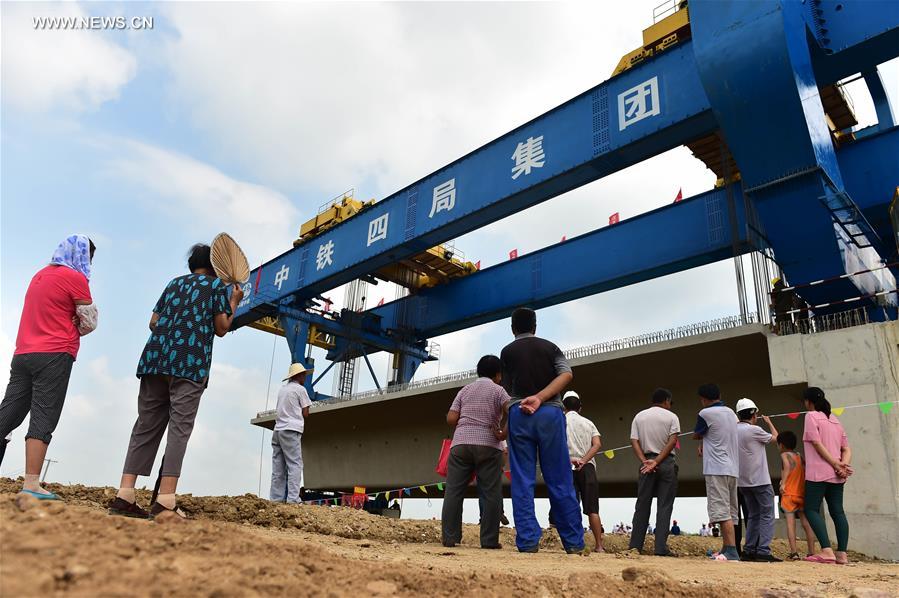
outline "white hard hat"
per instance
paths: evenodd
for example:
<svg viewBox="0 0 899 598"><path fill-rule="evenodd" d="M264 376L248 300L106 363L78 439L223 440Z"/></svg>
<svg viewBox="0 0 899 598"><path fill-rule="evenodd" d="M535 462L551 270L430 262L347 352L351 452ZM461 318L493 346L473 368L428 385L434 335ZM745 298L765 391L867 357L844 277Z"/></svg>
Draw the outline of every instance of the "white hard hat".
<svg viewBox="0 0 899 598"><path fill-rule="evenodd" d="M737 403L736 407L736 411L739 412L752 409L759 411L756 405L750 398L741 398Z"/></svg>
<svg viewBox="0 0 899 598"><path fill-rule="evenodd" d="M574 391L567 391L563 396L563 400L568 398L569 397L573 397L578 399L580 398L578 393Z"/></svg>

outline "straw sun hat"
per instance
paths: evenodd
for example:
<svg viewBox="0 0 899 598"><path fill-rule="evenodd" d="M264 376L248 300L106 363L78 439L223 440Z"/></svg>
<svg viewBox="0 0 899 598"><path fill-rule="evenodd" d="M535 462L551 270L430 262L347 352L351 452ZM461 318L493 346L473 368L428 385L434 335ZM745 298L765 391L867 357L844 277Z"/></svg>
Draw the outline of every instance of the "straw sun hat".
<svg viewBox="0 0 899 598"><path fill-rule="evenodd" d="M306 368L303 364L298 362L299 363L291 363L287 376L282 381L286 381L302 373L307 373L315 370L312 368Z"/></svg>

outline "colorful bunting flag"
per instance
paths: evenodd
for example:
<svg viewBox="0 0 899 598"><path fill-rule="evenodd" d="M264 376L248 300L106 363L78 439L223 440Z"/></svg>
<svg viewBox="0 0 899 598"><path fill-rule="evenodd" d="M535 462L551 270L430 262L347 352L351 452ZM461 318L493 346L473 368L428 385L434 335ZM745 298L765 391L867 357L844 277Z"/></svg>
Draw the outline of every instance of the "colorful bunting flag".
<svg viewBox="0 0 899 598"><path fill-rule="evenodd" d="M620 214L617 212L614 213L609 216L609 225L611 225L619 223L620 219Z"/></svg>
<svg viewBox="0 0 899 598"><path fill-rule="evenodd" d="M481 262L479 259L475 264L476 271L481 269Z"/></svg>
<svg viewBox="0 0 899 598"><path fill-rule="evenodd" d="M615 454L614 450L606 450L605 452L604 450L604 455L610 460L614 458L614 454Z"/></svg>
<svg viewBox="0 0 899 598"><path fill-rule="evenodd" d="M332 303L330 300L326 299L323 306L323 311L325 312L329 312L331 308Z"/></svg>
<svg viewBox="0 0 899 598"><path fill-rule="evenodd" d="M404 492L406 496L411 496L411 489L409 488L404 488L403 491Z"/></svg>
<svg viewBox="0 0 899 598"><path fill-rule="evenodd" d="M565 242L567 240L567 236L565 235L563 235L561 239L561 242Z"/></svg>
<svg viewBox="0 0 899 598"><path fill-rule="evenodd" d="M676 440L675 448L676 450L680 450L681 446L679 439Z"/></svg>
<svg viewBox="0 0 899 598"><path fill-rule="evenodd" d="M844 407L837 407L839 408L834 408L832 409L832 413L838 416L842 415L845 409Z"/></svg>
<svg viewBox="0 0 899 598"><path fill-rule="evenodd" d="M800 413L798 412L794 412L792 413L788 413L787 416L788 417L791 419L795 420L796 419L800 416Z"/></svg>
<svg viewBox="0 0 899 598"><path fill-rule="evenodd" d="M444 484L441 482L439 482L436 484L439 491L443 491L444 489Z"/></svg>
<svg viewBox="0 0 899 598"><path fill-rule="evenodd" d="M679 202L683 199L682 188L680 188L674 200L674 203L678 203Z"/></svg>
<svg viewBox="0 0 899 598"><path fill-rule="evenodd" d="M385 301L386 300L382 297L377 304L377 306L383 306Z"/></svg>
<svg viewBox="0 0 899 598"><path fill-rule="evenodd" d="M891 410L893 407L894 403L892 402L884 401L886 402L881 402L877 404L880 409L884 414L888 414Z"/></svg>
<svg viewBox="0 0 899 598"><path fill-rule="evenodd" d="M423 485L419 486L419 488L422 492L426 494L428 493L426 487Z"/></svg>
<svg viewBox="0 0 899 598"><path fill-rule="evenodd" d="M517 258L518 256L518 252L517 248L512 250L509 253L509 259L512 260Z"/></svg>

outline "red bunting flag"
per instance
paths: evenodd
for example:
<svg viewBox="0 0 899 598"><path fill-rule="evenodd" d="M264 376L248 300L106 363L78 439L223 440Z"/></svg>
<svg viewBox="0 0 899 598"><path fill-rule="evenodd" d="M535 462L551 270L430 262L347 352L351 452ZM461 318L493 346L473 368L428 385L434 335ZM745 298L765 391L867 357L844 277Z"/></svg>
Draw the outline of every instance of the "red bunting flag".
<svg viewBox="0 0 899 598"><path fill-rule="evenodd" d="M563 235L561 239L561 242L565 242L567 240L567 236L565 235Z"/></svg>
<svg viewBox="0 0 899 598"><path fill-rule="evenodd" d="M325 312L329 312L331 308L332 303L329 299L325 299L323 307L323 311Z"/></svg>
<svg viewBox="0 0 899 598"><path fill-rule="evenodd" d="M798 412L792 412L794 413L789 413L788 412L787 417L794 420L797 419L800 415L800 413Z"/></svg>
<svg viewBox="0 0 899 598"><path fill-rule="evenodd" d="M258 293L258 290L260 282L262 270L261 264L257 271L257 274L254 286L254 294Z"/></svg>
<svg viewBox="0 0 899 598"><path fill-rule="evenodd" d="M517 249L513 249L513 250L509 252L509 259L512 260L517 258L518 256L518 251Z"/></svg>
<svg viewBox="0 0 899 598"><path fill-rule="evenodd" d="M482 261L478 260L475 265L476 270L480 270L481 268L481 262Z"/></svg>
<svg viewBox="0 0 899 598"><path fill-rule="evenodd" d="M386 300L382 297L377 304L377 306L383 306L385 301Z"/></svg>
<svg viewBox="0 0 899 598"><path fill-rule="evenodd" d="M683 199L682 188L680 188L674 200L674 203L678 203L679 202Z"/></svg>
<svg viewBox="0 0 899 598"><path fill-rule="evenodd" d="M618 212L611 214L609 218L609 225L617 224L620 220L620 216Z"/></svg>

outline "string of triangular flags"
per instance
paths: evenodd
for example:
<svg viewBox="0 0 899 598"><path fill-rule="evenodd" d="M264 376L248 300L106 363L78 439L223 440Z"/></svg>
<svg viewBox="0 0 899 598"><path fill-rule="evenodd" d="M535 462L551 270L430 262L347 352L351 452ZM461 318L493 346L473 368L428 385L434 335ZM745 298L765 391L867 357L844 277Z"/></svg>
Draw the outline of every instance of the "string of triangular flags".
<svg viewBox="0 0 899 598"><path fill-rule="evenodd" d="M430 496L428 488L436 488L440 493L444 490L445 482L436 482L427 484L411 486L376 492L372 494L365 494L365 500L375 500L382 495L389 501L392 495L394 498L411 497L413 491L420 491L426 496ZM881 402L832 408L831 412L837 416L841 416L846 410L877 406L883 414L888 414L899 401L883 401ZM328 504L339 505L341 497L307 501L303 501L307 504L320 505ZM772 418L786 417L793 420L797 419L808 411L798 411L771 415L767 417ZM628 445L603 451L603 455L610 460L614 458L616 452L623 450L631 450L632 446ZM692 431L680 433L678 438L685 436L692 435ZM340 496L354 496L354 493L346 493L340 492ZM676 448L680 448L679 439Z"/></svg>

